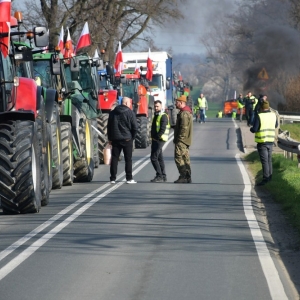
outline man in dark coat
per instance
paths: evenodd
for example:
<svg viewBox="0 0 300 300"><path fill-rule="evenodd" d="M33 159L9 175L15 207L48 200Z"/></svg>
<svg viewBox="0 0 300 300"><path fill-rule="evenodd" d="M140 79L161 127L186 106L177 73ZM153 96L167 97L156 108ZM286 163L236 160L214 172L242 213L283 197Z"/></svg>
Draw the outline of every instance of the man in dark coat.
<svg viewBox="0 0 300 300"><path fill-rule="evenodd" d="M126 179L128 184L132 184L136 183L132 176L132 161L133 141L135 138L138 128L138 126L134 112L130 109L131 101L127 96L122 99L122 104L118 106L110 112L108 120L107 130L108 140L112 147L112 156L110 168L110 181L113 185L116 179L118 163L120 154L122 150L124 154L125 166Z"/></svg>

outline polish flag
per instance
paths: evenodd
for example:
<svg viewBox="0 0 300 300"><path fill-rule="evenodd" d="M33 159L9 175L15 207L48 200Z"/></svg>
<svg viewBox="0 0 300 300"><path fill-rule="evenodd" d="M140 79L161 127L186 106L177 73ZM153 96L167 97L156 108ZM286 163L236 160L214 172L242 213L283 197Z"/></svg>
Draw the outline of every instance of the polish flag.
<svg viewBox="0 0 300 300"><path fill-rule="evenodd" d="M60 51L63 55L64 51L64 32L63 27L62 25L59 38L58 42L58 46L60 50Z"/></svg>
<svg viewBox="0 0 300 300"><path fill-rule="evenodd" d="M138 66L137 59L136 62L134 73L136 75L140 75L140 68Z"/></svg>
<svg viewBox="0 0 300 300"><path fill-rule="evenodd" d="M77 44L75 50L75 54L80 49L84 47L90 46L91 44L91 37L89 31L88 25L87 21L84 25L83 29L80 36Z"/></svg>
<svg viewBox="0 0 300 300"><path fill-rule="evenodd" d="M150 57L150 47L149 49L147 63L147 68L146 79L150 81L152 81L153 71L152 61Z"/></svg>
<svg viewBox="0 0 300 300"><path fill-rule="evenodd" d="M119 44L118 51L116 55L114 67L119 75L120 74L121 74L124 68L123 65L123 58L121 46L121 42L119 42Z"/></svg>
<svg viewBox="0 0 300 300"><path fill-rule="evenodd" d="M182 76L180 70L178 74L179 76L179 80L182 81Z"/></svg>
<svg viewBox="0 0 300 300"><path fill-rule="evenodd" d="M69 29L67 29L67 39L65 44L64 55L63 53L64 57L65 58L69 58L74 56L74 52L72 42L70 35Z"/></svg>
<svg viewBox="0 0 300 300"><path fill-rule="evenodd" d="M9 51L10 41L10 28L11 8L11 0L0 0L0 33L7 33L7 35L9 36L0 38L0 47L1 51L3 54L4 58L8 55Z"/></svg>

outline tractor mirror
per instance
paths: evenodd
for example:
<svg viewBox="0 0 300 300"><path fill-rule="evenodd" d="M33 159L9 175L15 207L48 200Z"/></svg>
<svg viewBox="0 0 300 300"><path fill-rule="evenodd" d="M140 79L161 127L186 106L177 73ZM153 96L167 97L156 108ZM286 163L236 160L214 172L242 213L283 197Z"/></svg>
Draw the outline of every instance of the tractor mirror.
<svg viewBox="0 0 300 300"><path fill-rule="evenodd" d="M112 68L109 64L106 64L106 71L108 76L114 75L114 70Z"/></svg>
<svg viewBox="0 0 300 300"><path fill-rule="evenodd" d="M61 66L59 58L57 55L53 54L51 57L51 73L54 75L60 75L61 73Z"/></svg>
<svg viewBox="0 0 300 300"><path fill-rule="evenodd" d="M34 27L33 31L34 35L34 40L36 48L37 47L44 47L48 46L49 42L49 35L47 30L46 27Z"/></svg>
<svg viewBox="0 0 300 300"><path fill-rule="evenodd" d="M79 72L80 68L79 62L77 58L76 57L72 57L70 60L70 66L71 72Z"/></svg>

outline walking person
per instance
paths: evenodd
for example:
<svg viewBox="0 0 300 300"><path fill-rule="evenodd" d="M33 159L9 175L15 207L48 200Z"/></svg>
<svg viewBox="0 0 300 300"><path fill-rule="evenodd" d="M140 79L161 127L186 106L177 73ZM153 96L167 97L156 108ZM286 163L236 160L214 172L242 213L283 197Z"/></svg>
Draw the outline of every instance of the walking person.
<svg viewBox="0 0 300 300"><path fill-rule="evenodd" d="M208 111L208 106L206 98L205 98L203 93L201 93L199 98L198 99L198 103L200 115L200 119L199 123L205 123L205 115L207 109Z"/></svg>
<svg viewBox="0 0 300 300"><path fill-rule="evenodd" d="M272 179L272 154L273 146L275 139L275 129L278 125L276 114L270 111L269 102L265 101L261 103L260 111L255 119L254 125L250 129L251 133L255 133L255 141L257 144L257 148L262 166L263 178L261 182L256 185L259 186L264 185Z"/></svg>
<svg viewBox="0 0 300 300"><path fill-rule="evenodd" d="M245 105L243 95L241 94L239 94L239 97L237 99L237 103L239 111L239 118L240 122L242 122L243 114L243 110Z"/></svg>
<svg viewBox="0 0 300 300"><path fill-rule="evenodd" d="M110 181L113 185L116 180L118 163L121 151L123 150L124 158L125 162L126 184L135 184L136 182L132 176L132 161L133 141L135 138L138 128L138 126L134 112L130 109L131 101L129 97L123 97L121 105L116 106L116 108L109 113L107 128L107 132L109 144L112 146L112 156L110 168Z"/></svg>
<svg viewBox="0 0 300 300"><path fill-rule="evenodd" d="M152 142L151 147L151 155L150 159L153 166L156 172L156 176L150 181L156 183L166 182L167 180L164 161L162 149L165 143L168 139L170 127L169 119L167 114L162 111L162 102L159 100L155 100L154 105L155 115L152 122L151 133Z"/></svg>
<svg viewBox="0 0 300 300"><path fill-rule="evenodd" d="M175 149L174 154L175 162L179 172L179 178L173 183L191 183L191 170L190 161L189 148L192 142L192 135L193 119L192 112L189 106L185 105L187 104L186 96L182 95L176 101L176 107L180 110L177 116L177 119L174 131L174 139Z"/></svg>

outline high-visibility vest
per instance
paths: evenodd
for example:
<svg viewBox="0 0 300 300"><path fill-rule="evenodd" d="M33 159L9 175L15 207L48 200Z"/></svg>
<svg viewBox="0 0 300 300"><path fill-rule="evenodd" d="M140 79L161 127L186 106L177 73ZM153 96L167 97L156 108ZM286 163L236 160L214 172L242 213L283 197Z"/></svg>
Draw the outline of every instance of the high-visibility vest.
<svg viewBox="0 0 300 300"><path fill-rule="evenodd" d="M252 106L253 110L254 110L258 102L258 98L257 100L254 96L252 96L248 99L253 100L254 98L254 103L252 104L253 108Z"/></svg>
<svg viewBox="0 0 300 300"><path fill-rule="evenodd" d="M166 127L165 131L161 137L162 140L166 142L168 139L170 129L170 125L168 115L165 113L161 113L163 114L159 114L156 120L156 131L159 132L160 128L160 122L162 115L166 115L168 120L168 123Z"/></svg>
<svg viewBox="0 0 300 300"><path fill-rule="evenodd" d="M236 118L236 111L233 111L232 114L232 118Z"/></svg>
<svg viewBox="0 0 300 300"><path fill-rule="evenodd" d="M218 113L218 118L222 118L223 114L222 110L221 112L220 110Z"/></svg>
<svg viewBox="0 0 300 300"><path fill-rule="evenodd" d="M244 106L239 100L237 101L238 107L239 109L244 107Z"/></svg>
<svg viewBox="0 0 300 300"><path fill-rule="evenodd" d="M198 102L199 108L204 107L208 106L207 105L206 98L204 97L202 98L198 98Z"/></svg>
<svg viewBox="0 0 300 300"><path fill-rule="evenodd" d="M266 113L259 113L258 116L260 120L260 127L259 131L255 133L255 142L257 143L274 142L275 138L275 132L276 116L273 112L270 112Z"/></svg>

